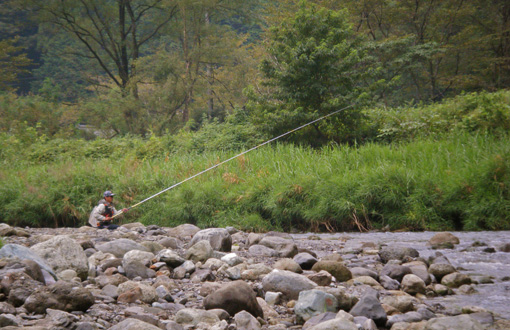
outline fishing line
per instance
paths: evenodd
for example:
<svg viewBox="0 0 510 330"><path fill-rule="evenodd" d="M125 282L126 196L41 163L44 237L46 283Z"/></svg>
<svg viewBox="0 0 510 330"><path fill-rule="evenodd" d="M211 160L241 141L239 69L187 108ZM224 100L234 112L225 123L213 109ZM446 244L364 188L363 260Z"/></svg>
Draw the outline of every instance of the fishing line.
<svg viewBox="0 0 510 330"><path fill-rule="evenodd" d="M196 177L205 173L239 157L272 142L292 133L326 118L334 115L349 108L353 107L354 104L350 104L350 105L314 120L310 122L289 131L283 134L266 141L258 145L240 153L213 166L191 176L145 199L126 209L130 210L164 193ZM120 215L125 212L121 211L115 215L111 217L112 219Z"/></svg>

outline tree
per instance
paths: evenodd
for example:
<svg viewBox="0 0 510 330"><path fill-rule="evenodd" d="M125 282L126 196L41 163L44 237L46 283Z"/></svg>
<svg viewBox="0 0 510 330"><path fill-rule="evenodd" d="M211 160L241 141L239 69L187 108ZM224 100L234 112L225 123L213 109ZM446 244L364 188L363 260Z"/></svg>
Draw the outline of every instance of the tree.
<svg viewBox="0 0 510 330"><path fill-rule="evenodd" d="M136 95L136 85L130 81L135 72L136 61L142 53L142 49L150 41L157 36L161 29L168 23L175 13L176 5L163 0L49 0L45 1L31 0L16 0L22 5L33 11L37 21L57 31L64 32L76 40L81 47L72 51L68 49L68 54L94 61L100 67L107 79L124 91L131 87L131 91ZM94 79L96 84L105 84L102 78Z"/></svg>
<svg viewBox="0 0 510 330"><path fill-rule="evenodd" d="M0 40L0 90L12 91L15 90L14 85L17 80L18 75L27 72L26 68L32 63L27 57L26 54L22 53L22 46L16 46L17 38L13 39Z"/></svg>
<svg viewBox="0 0 510 330"><path fill-rule="evenodd" d="M272 135L278 134L344 107L353 103L362 90L359 83L361 75L357 68L365 56L346 19L346 12L332 10L301 0L297 12L291 16L283 19L280 24L269 29L266 46L268 56L261 62L261 71L264 78L263 89L252 88L250 107L258 114L259 124L264 124ZM307 131L308 137L320 143L330 139L343 140L348 139L349 132L357 122L359 114L353 107L330 119L313 125L313 132Z"/></svg>

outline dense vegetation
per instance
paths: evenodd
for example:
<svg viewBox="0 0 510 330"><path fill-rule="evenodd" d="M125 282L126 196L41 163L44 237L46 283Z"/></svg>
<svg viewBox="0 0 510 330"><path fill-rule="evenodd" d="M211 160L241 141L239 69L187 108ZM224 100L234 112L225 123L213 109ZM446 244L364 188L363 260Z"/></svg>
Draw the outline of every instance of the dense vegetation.
<svg viewBox="0 0 510 330"><path fill-rule="evenodd" d="M131 211L124 220L169 226L184 223L194 223L200 226L222 226L231 225L248 230L292 230L362 230L387 226L393 229L424 230L446 230L510 229L510 149L508 127L510 123L510 92L463 95L440 104L411 108L380 109L368 108L364 111L366 131L372 130L372 138L361 146L331 145L316 149L284 143L266 146L236 159L167 192ZM121 206L128 206L236 154L240 148L258 143L256 136L246 123L227 122L223 123L209 123L208 128L197 132L144 139L132 136L88 141L81 139L66 140L48 139L29 127L15 135L4 133L0 135L1 157L0 220L17 225L48 226L85 224L91 209L100 197L102 190L112 189L118 193L117 203Z"/></svg>
<svg viewBox="0 0 510 330"><path fill-rule="evenodd" d="M0 220L11 224L39 226L82 225L103 190L112 189L118 192L118 204L126 207L248 148L331 113L336 113L261 149L248 154L191 181L130 212L125 220L168 225L190 222L205 226L233 225L246 229L363 230L388 226L393 229L506 229L510 227L508 142L510 125L510 3L502 0L412 0L279 0L9 0L0 2Z"/></svg>

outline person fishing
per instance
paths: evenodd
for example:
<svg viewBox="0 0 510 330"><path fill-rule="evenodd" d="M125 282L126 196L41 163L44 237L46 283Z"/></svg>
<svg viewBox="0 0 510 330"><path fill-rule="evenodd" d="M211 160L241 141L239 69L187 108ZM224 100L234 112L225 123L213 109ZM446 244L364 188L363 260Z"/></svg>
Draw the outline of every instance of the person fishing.
<svg viewBox="0 0 510 330"><path fill-rule="evenodd" d="M92 211L89 217L89 224L93 227L100 229L106 228L110 230L114 230L120 226L111 223L112 217L118 215L122 213L126 213L129 209L125 208L121 211L117 211L113 205L113 198L115 194L108 190L104 192L103 197L98 203L98 204Z"/></svg>

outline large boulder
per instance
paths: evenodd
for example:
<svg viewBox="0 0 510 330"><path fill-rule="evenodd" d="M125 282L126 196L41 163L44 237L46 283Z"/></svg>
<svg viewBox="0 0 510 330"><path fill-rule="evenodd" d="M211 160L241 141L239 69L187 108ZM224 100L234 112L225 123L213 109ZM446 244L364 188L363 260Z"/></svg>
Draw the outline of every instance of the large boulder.
<svg viewBox="0 0 510 330"><path fill-rule="evenodd" d="M429 266L428 272L431 274L440 282L444 276L456 272L456 270L454 266L450 264L446 263L434 263Z"/></svg>
<svg viewBox="0 0 510 330"><path fill-rule="evenodd" d="M122 265L128 278L132 279L139 276L142 278L147 278L155 276L155 272L146 267L150 265L150 261L154 258L154 254L150 252L143 251L137 250L131 250L125 254L122 261Z"/></svg>
<svg viewBox="0 0 510 330"><path fill-rule="evenodd" d="M23 306L29 313L44 314L47 308L62 310L67 312L80 311L84 312L95 303L95 297L86 289L69 282L59 281L54 284L36 289L26 300Z"/></svg>
<svg viewBox="0 0 510 330"><path fill-rule="evenodd" d="M311 270L313 266L318 260L313 256L309 253L305 252L302 252L297 254L297 255L293 257L293 260L299 264L302 269L307 270Z"/></svg>
<svg viewBox="0 0 510 330"><path fill-rule="evenodd" d="M434 249L454 248L454 245L461 243L460 242L458 238L452 234L447 232L439 232L441 233L436 233L428 242L428 244Z"/></svg>
<svg viewBox="0 0 510 330"><path fill-rule="evenodd" d="M21 260L31 260L37 263L41 269L45 271L50 274L56 281L57 277L53 270L46 261L30 249L24 246L16 244L7 244L0 249L0 258L7 257L13 258L17 258Z"/></svg>
<svg viewBox="0 0 510 330"><path fill-rule="evenodd" d="M426 285L424 281L419 277L413 274L406 274L402 280L402 291L403 291L409 294L425 294L425 287Z"/></svg>
<svg viewBox="0 0 510 330"><path fill-rule="evenodd" d="M0 270L0 278L7 274L14 273L24 273L28 275L33 279L45 284L45 279L41 269L39 265L35 262L31 260L27 259L21 260L18 258L4 258L3 261L3 266Z"/></svg>
<svg viewBox="0 0 510 330"><path fill-rule="evenodd" d="M1 291L8 297L8 302L16 307L23 305L26 300L31 294L35 289L42 287L42 283L33 279L25 273L19 273L9 273L1 277L0 286Z"/></svg>
<svg viewBox="0 0 510 330"><path fill-rule="evenodd" d="M206 229L200 231L195 234L190 242L189 246L193 246L196 243L202 240L205 240L209 242L214 251L231 252L232 242L231 236L226 229L222 228L210 228Z"/></svg>
<svg viewBox="0 0 510 330"><path fill-rule="evenodd" d="M44 242L36 244L30 248L31 250L45 260L51 267L57 273L67 269L71 269L75 271L82 280L87 279L89 267L88 263L88 259L81 245L71 238L64 235L58 235Z"/></svg>
<svg viewBox="0 0 510 330"><path fill-rule="evenodd" d="M400 282L401 282L403 277L408 274L412 274L412 270L409 267L401 265L395 264L393 264L389 263L391 264L386 264L381 271L380 275L383 276L387 276Z"/></svg>
<svg viewBox="0 0 510 330"><path fill-rule="evenodd" d="M148 248L132 240L128 239L118 239L113 241L104 243L96 246L96 249L106 254L112 254L118 258L122 258L127 251L136 250L150 252Z"/></svg>
<svg viewBox="0 0 510 330"><path fill-rule="evenodd" d="M344 282L352 279L352 275L349 269L341 262L325 260L321 260L314 264L312 268L313 271L319 272L322 270L324 270L331 274L339 282Z"/></svg>
<svg viewBox="0 0 510 330"><path fill-rule="evenodd" d="M239 280L228 284L208 295L204 300L204 307L206 310L219 308L227 311L230 315L234 315L239 312L244 310L256 317L263 317L263 311L256 298L256 294L250 286L246 282Z"/></svg>
<svg viewBox="0 0 510 330"><path fill-rule="evenodd" d="M281 292L286 299L298 299L299 293L305 290L310 290L318 286L317 284L307 278L306 276L283 270L274 270L262 278L262 284L265 291Z"/></svg>
<svg viewBox="0 0 510 330"><path fill-rule="evenodd" d="M457 288L465 284L471 284L471 278L467 275L461 273L455 272L444 276L441 280L441 284L446 286L450 288Z"/></svg>
<svg viewBox="0 0 510 330"><path fill-rule="evenodd" d="M298 249L296 245L293 240L275 236L266 236L260 240L259 244L267 247L277 251L280 257L284 257L291 258L298 254Z"/></svg>

